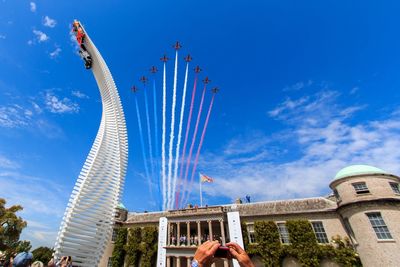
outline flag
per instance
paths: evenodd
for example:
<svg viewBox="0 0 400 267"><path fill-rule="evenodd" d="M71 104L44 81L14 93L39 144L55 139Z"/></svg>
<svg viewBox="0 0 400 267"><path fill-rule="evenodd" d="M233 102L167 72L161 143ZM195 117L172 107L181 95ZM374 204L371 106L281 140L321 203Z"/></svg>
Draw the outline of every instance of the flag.
<svg viewBox="0 0 400 267"><path fill-rule="evenodd" d="M200 173L199 172L200 178L200 182L204 183L205 182L211 183L214 182L214 179L206 175L204 175Z"/></svg>

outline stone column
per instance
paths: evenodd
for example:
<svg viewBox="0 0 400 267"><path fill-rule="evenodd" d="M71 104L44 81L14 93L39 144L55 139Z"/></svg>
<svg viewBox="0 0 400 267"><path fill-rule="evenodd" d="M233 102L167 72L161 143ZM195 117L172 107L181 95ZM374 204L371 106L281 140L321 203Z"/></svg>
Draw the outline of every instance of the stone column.
<svg viewBox="0 0 400 267"><path fill-rule="evenodd" d="M171 228L171 224L172 223L168 222L167 231L167 246L170 246L171 244L171 232L173 229Z"/></svg>
<svg viewBox="0 0 400 267"><path fill-rule="evenodd" d="M223 259L224 263L224 267L229 267L229 264L228 259Z"/></svg>
<svg viewBox="0 0 400 267"><path fill-rule="evenodd" d="M225 237L224 222L222 219L218 221L221 223L220 224L221 234L222 241L222 245L225 245L226 242Z"/></svg>
<svg viewBox="0 0 400 267"><path fill-rule="evenodd" d="M177 222L177 235L176 239L177 241L177 245L180 246L180 222Z"/></svg>
<svg viewBox="0 0 400 267"><path fill-rule="evenodd" d="M200 223L202 222L198 221L197 222L198 237L198 246L202 245L201 244L201 227Z"/></svg>
<svg viewBox="0 0 400 267"><path fill-rule="evenodd" d="M212 221L210 220L208 221L209 233L209 237L210 241L213 241L213 237L212 226Z"/></svg>
<svg viewBox="0 0 400 267"><path fill-rule="evenodd" d="M190 246L190 222L188 222L190 221L186 222L187 227L187 231L186 240L187 241L186 244L188 246Z"/></svg>
<svg viewBox="0 0 400 267"><path fill-rule="evenodd" d="M187 259L187 265L185 266L190 267L191 265L191 257L186 257Z"/></svg>
<svg viewBox="0 0 400 267"><path fill-rule="evenodd" d="M177 263L176 267L181 267L180 258L178 255L176 258L176 263Z"/></svg>
<svg viewBox="0 0 400 267"><path fill-rule="evenodd" d="M166 267L171 267L171 258L172 257L168 256L166 258Z"/></svg>

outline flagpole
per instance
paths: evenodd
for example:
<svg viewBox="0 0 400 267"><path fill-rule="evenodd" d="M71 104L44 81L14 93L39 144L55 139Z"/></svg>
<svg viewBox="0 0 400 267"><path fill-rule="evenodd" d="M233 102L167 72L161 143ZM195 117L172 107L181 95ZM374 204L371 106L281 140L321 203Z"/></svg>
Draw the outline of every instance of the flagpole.
<svg viewBox="0 0 400 267"><path fill-rule="evenodd" d="M202 182L200 177L199 181L200 185L200 207L204 206L203 205L202 196Z"/></svg>

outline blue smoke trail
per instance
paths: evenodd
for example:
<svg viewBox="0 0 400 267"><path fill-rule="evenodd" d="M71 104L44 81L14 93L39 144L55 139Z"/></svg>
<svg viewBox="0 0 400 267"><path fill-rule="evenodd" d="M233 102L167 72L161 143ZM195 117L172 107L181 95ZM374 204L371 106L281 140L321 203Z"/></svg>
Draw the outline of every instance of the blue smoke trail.
<svg viewBox="0 0 400 267"><path fill-rule="evenodd" d="M158 128L158 123L157 108L157 104L156 97L157 99L156 90L156 83L154 78L153 83L153 88L154 116L154 125L155 133L154 137L155 149L155 159L156 171L157 175L156 176L157 180L158 192L158 196L162 195L161 194L161 185L160 187L161 180L159 164L159 157ZM161 199L159 199L159 204L160 210L162 210L162 206Z"/></svg>
<svg viewBox="0 0 400 267"><path fill-rule="evenodd" d="M138 102L136 97L135 96L135 101L137 117L138 121L139 132L142 150L142 154L144 163L145 171L151 197L153 200L153 195L152 191L151 180L149 174L147 163L147 159L145 150L145 146L144 142L142 126L140 116L141 118L140 114Z"/></svg>
<svg viewBox="0 0 400 267"><path fill-rule="evenodd" d="M149 146L150 165L151 167L151 180L154 181L155 177L154 167L153 158L153 152L151 135L151 131L150 120L148 104L147 89L145 86L144 90L145 102L145 109L147 126L147 130Z"/></svg>

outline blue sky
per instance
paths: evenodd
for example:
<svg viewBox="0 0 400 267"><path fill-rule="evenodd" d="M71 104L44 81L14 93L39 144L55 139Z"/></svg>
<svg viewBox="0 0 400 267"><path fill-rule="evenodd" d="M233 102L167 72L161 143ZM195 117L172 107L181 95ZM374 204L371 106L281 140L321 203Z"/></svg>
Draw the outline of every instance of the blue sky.
<svg viewBox="0 0 400 267"><path fill-rule="evenodd" d="M0 8L0 197L5 197L9 204L22 204L25 209L21 214L29 223L22 237L32 241L34 245L53 245L60 221L73 186L97 132L101 114L100 96L91 72L85 70L70 38L70 24L76 17L82 22L110 68L119 90L126 115L129 139L129 164L123 199L127 208L132 211L156 210L156 206L148 191L145 180L135 111L129 89L153 65L161 66L159 59L165 52L173 58L172 44L179 39L183 45L181 56L190 52L194 58L192 66L198 64L221 91L216 97L199 163L198 169L215 179L215 183L204 185L204 199L209 205L230 203L236 198L250 194L255 201L328 195L330 181L340 169L350 164L369 164L399 175L400 143L399 101L400 69L399 4L395 1L380 3L373 1L97 1L21 1L1 0ZM198 202L198 195L193 193L190 202ZM172 71L167 75L172 81Z"/></svg>

